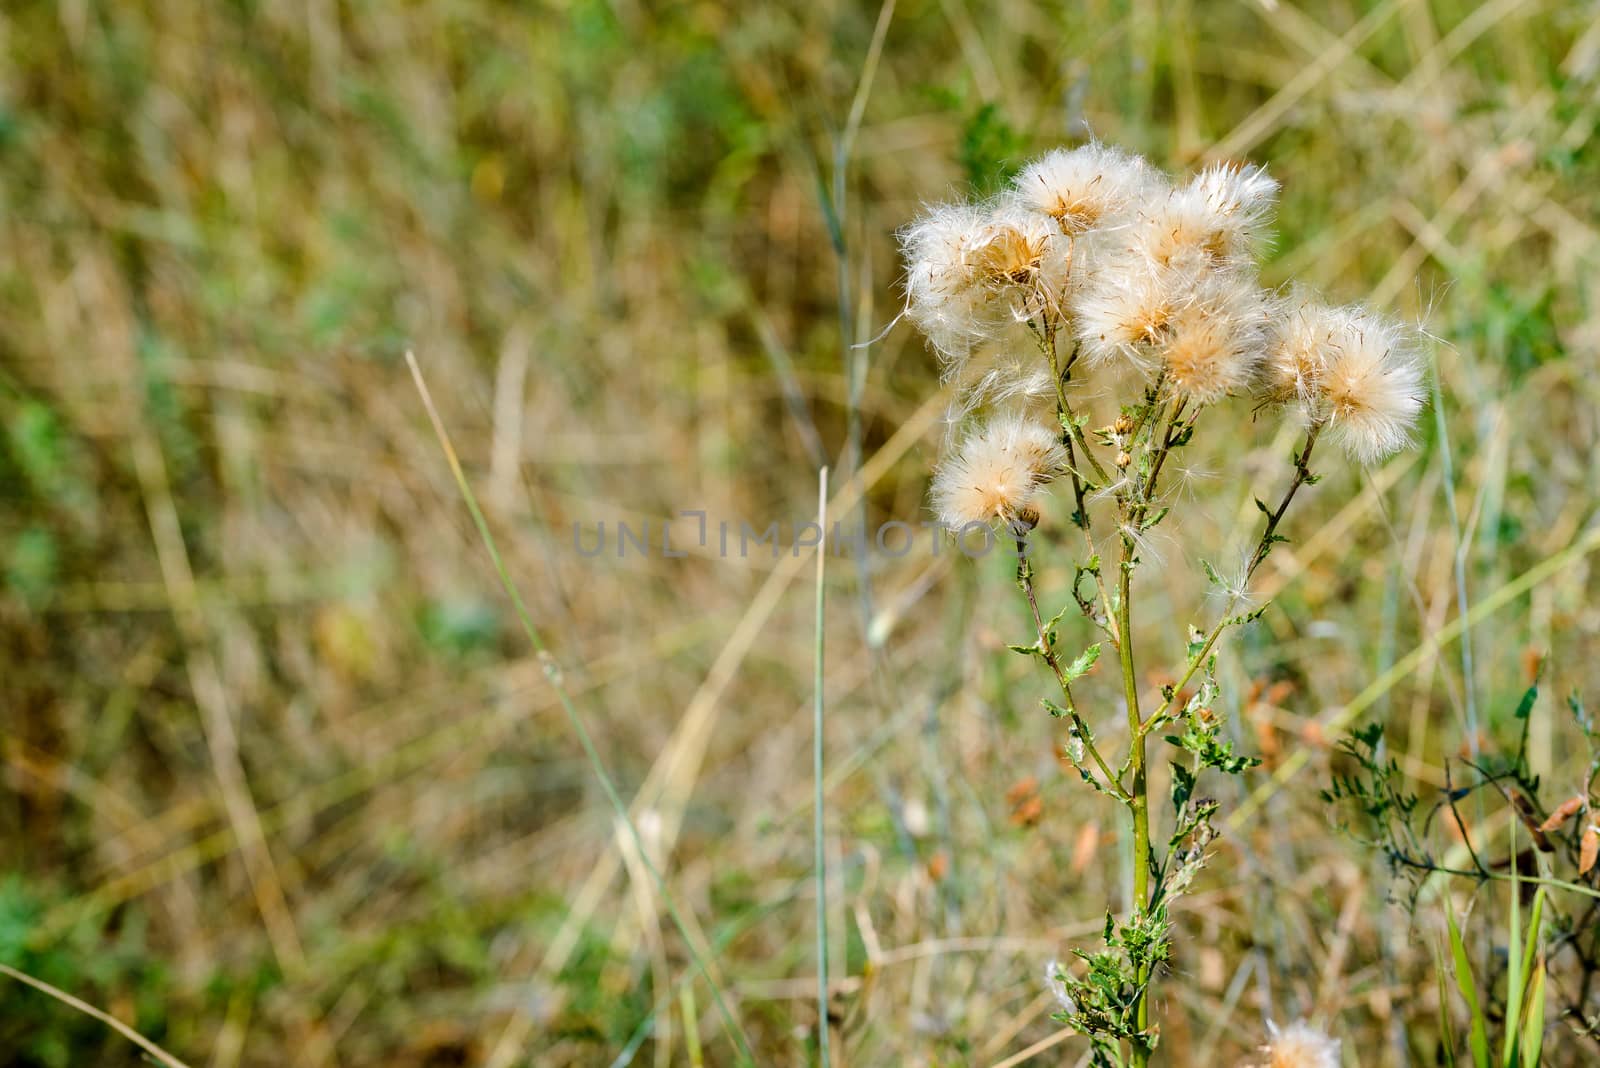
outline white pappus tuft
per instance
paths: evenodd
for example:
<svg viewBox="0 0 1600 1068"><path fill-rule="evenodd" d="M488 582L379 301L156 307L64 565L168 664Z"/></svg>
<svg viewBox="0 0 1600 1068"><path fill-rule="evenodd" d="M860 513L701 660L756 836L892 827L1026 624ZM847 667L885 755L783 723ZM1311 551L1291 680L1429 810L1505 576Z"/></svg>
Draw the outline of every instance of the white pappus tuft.
<svg viewBox="0 0 1600 1068"><path fill-rule="evenodd" d="M1213 164L1142 213L1130 236L1131 246L1157 264L1204 262L1238 263L1250 260L1263 241L1272 216L1279 184L1257 166L1236 167L1226 164Z"/></svg>
<svg viewBox="0 0 1600 1068"><path fill-rule="evenodd" d="M1264 1068L1340 1068L1340 1042L1304 1021L1299 1021L1281 1029L1269 1022L1268 1027L1270 1041L1261 1050L1270 1056Z"/></svg>
<svg viewBox="0 0 1600 1068"><path fill-rule="evenodd" d="M1316 409L1344 450L1360 463L1374 463L1407 446L1427 392L1419 334L1399 321L1362 307L1346 309L1327 352L1317 389Z"/></svg>
<svg viewBox="0 0 1600 1068"><path fill-rule="evenodd" d="M958 364L986 334L989 326L983 314L989 295L980 282L971 250L981 241L988 215L979 207L968 205L935 206L901 233L901 245L908 264L905 285L908 314L940 356Z"/></svg>
<svg viewBox="0 0 1600 1068"><path fill-rule="evenodd" d="M941 524L956 531L971 524L1001 521L1031 527L1036 520L1030 505L1039 490L1064 467L1065 452L1052 428L1017 415L1003 415L968 433L951 455L939 464L933 480L932 497Z"/></svg>
<svg viewBox="0 0 1600 1068"><path fill-rule="evenodd" d="M1063 969L1059 961L1052 959L1045 967L1045 980L1047 987L1059 1006L1060 1011L1068 1017L1075 1016L1079 1010L1068 990Z"/></svg>
<svg viewBox="0 0 1600 1068"><path fill-rule="evenodd" d="M1082 234L1132 210L1139 204L1165 191L1166 178L1139 156L1095 142L1070 150L1056 149L1024 168L1013 182L1016 196L1029 208L1053 219L1064 235Z"/></svg>

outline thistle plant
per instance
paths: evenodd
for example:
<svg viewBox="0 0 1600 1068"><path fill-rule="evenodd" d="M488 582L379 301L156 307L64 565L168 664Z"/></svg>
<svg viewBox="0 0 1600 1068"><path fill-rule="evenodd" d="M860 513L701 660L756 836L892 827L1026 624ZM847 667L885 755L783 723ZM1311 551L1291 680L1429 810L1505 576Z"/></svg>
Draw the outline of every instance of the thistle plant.
<svg viewBox="0 0 1600 1068"><path fill-rule="evenodd" d="M1139 157L1098 143L1050 153L1023 169L1009 188L990 201L936 206L904 230L906 314L927 338L958 398L951 412L952 446L935 471L931 496L942 524L966 536L1000 537L1017 552L1016 581L1033 629L1014 649L1041 662L1059 689L1043 706L1065 726L1065 753L1085 783L1120 807L1129 824L1134 857L1127 907L1120 919L1108 909L1101 948L1075 951L1079 964L1047 973L1062 1008L1057 1017L1089 1036L1096 1065L1148 1065L1160 1034L1151 1012L1151 988L1171 952L1170 904L1188 887L1206 860L1219 804L1198 792L1203 772L1239 775L1255 763L1227 739L1215 664L1224 632L1257 619L1266 606L1248 608L1249 582L1279 542L1287 509L1301 488L1314 483L1313 450L1329 441L1356 463L1371 463L1406 445L1424 397L1420 334L1363 306L1332 306L1306 290L1268 291L1259 282L1257 267L1279 186L1261 167L1218 164L1177 183ZM1137 576L1157 563L1151 533L1181 501L1173 487L1181 453L1201 434L1236 436L1265 409L1296 419L1304 430L1274 503L1256 499L1263 516L1259 539L1228 578L1206 563L1207 578L1221 590L1221 610L1203 629L1192 626L1170 683L1149 694L1141 689L1133 592ZM1122 696L1117 714L1079 701L1080 682L1105 651L1116 658ZM1051 613L1034 582L1046 552L1067 550L1071 602ZM1150 744L1162 740L1172 747L1169 820L1159 820L1151 804ZM1079 648L1063 643L1063 619L1080 615L1098 641ZM1050 498L1062 498L1061 536L1045 541Z"/></svg>

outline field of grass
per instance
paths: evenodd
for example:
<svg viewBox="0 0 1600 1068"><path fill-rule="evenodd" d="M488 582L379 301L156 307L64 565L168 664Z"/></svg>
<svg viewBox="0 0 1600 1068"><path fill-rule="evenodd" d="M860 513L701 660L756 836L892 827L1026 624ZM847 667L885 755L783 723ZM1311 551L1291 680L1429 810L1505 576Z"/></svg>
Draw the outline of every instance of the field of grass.
<svg viewBox="0 0 1600 1068"><path fill-rule="evenodd" d="M1435 390L1415 448L1369 470L1339 469L1305 493L1260 581L1273 607L1233 639L1220 682L1239 746L1265 762L1220 794L1225 834L1177 919L1176 954L1157 994L1164 1064L1249 1065L1270 1021L1310 1018L1344 1041L1344 1065L1436 1065L1442 1014L1465 1036L1466 1006L1436 972L1449 896L1487 989L1507 957L1504 884L1433 876L1421 897L1324 802L1344 726L1379 721L1408 788L1431 798L1469 753L1526 750L1553 803L1584 789L1590 758L1566 698L1600 700L1600 7L1585 0L1153 0L677 3L21 0L0 13L0 962L80 998L192 1066L736 1064L722 1003L762 1065L818 1062L812 776L814 559L789 549L830 466L833 520L922 523L946 407L935 359L899 314L897 231L928 202L992 189L1034 153L1095 135L1180 172L1214 159L1265 163L1284 186L1267 283L1296 279L1427 322ZM1132 849L1110 806L1057 757L1065 734L1038 706L1049 678L1005 645L1031 639L1005 554L971 562L921 533L910 552L854 551L826 558L826 907L835 1065L1079 1064L1087 1047L1057 1022L1043 971L1123 908ZM1186 455L1193 505L1157 539L1162 575L1140 589L1143 646L1182 655L1186 624L1208 611L1198 560L1234 558L1254 544L1255 496L1279 485L1294 429L1267 415ZM31 1067L138 1064L138 1047L82 1011L0 975L0 1062ZM1595 924L1582 894L1552 895L1545 1063L1593 1064L1600 991L1558 930ZM531 647L461 494L405 358L411 351L547 656ZM1513 826L1497 798L1462 817L1486 860L1506 859ZM1117 721L1120 683L1104 665L1081 682L1091 722ZM638 833L620 822L552 683L567 693ZM782 545L739 551L739 529L776 523ZM1542 655L1538 701L1517 716Z"/></svg>

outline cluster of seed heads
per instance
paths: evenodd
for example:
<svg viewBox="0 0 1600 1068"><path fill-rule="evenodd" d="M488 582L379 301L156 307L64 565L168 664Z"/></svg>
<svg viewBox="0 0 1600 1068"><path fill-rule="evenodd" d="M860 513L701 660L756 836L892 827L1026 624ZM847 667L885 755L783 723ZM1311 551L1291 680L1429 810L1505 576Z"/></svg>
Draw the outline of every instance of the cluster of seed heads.
<svg viewBox="0 0 1600 1068"><path fill-rule="evenodd" d="M1114 385L1136 375L1141 394L1154 387L1161 402L1183 397L1191 412L1238 395L1294 409L1307 425L1326 430L1356 462L1372 464L1406 445L1425 394L1420 333L1365 306L1332 306L1304 288L1270 291L1259 282L1257 260L1273 218L1279 184L1258 166L1210 165L1180 184L1136 155L1093 142L1075 149L1053 151L1023 169L1008 189L989 201L935 206L904 230L906 313L939 354L947 377L958 381L965 432L936 472L933 495L940 518L949 527L998 522L1031 525L1034 497L1066 464L1065 438L1056 416L1058 390L1092 377ZM1132 461L1107 427L1119 471ZM1030 355L1034 345L1046 345L1056 367ZM988 418L976 424L964 417L986 406Z"/></svg>

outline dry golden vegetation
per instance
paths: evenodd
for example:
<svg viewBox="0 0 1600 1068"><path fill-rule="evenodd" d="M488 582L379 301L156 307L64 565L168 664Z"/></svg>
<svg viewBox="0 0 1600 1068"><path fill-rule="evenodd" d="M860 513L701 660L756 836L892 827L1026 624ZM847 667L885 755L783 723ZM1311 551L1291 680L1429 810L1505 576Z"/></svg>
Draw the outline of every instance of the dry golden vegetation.
<svg viewBox="0 0 1600 1068"><path fill-rule="evenodd" d="M193 1066L736 1064L719 997L761 1064L814 1064L818 1054L811 781L814 562L792 535L816 510L817 467L831 465L832 519L922 523L947 407L935 358L906 322L866 346L901 310L896 232L930 202L989 190L1038 152L1094 134L1180 172L1218 159L1265 163L1284 188L1266 283L1296 279L1428 324L1435 386L1416 447L1367 470L1341 465L1303 492L1257 582L1274 604L1233 639L1219 681L1238 746L1265 764L1222 789L1216 858L1177 914L1174 959L1157 992L1161 1064L1248 1065L1274 1023L1310 1019L1343 1041L1344 1065L1438 1064L1441 1012L1466 1041L1441 902L1451 897L1486 993L1507 953L1504 883L1394 872L1324 801L1346 727L1381 722L1406 787L1424 796L1472 777L1460 756L1526 751L1550 806L1585 790L1590 755L1565 705L1573 691L1600 707L1600 413L1600 10L1559 0L1260 2L607 3L20 2L0 18L0 965L81 998ZM852 552L827 559L825 797L834 1064L1079 1064L1086 1047L1056 1021L1044 964L1095 937L1123 900L1132 850L1113 809L1060 756L1065 728L1038 707L1050 678L1005 645L1032 640L1006 553L971 562L920 532L910 553ZM1210 614L1200 560L1239 559L1260 531L1253 497L1280 493L1297 428L1238 402L1240 433L1204 438L1183 458L1184 516L1154 532L1161 574L1139 588L1142 646L1181 666L1187 625ZM137 1064L138 1048L102 1021L0 975L0 1061L31 1066ZM1582 893L1552 891L1545 1063L1591 1063L1600 992L1558 924L1595 925ZM412 350L514 581L553 653L535 656L472 521L403 356ZM1441 862L1467 829L1487 865L1503 864L1526 833L1489 790L1428 828ZM568 690L638 833L617 822L553 685ZM1100 665L1074 691L1092 724L1122 716L1115 665ZM739 523L780 526L781 547L739 553ZM1067 542L1069 501L1045 500L1039 536ZM650 532L650 553L616 542L619 521ZM1543 656L1540 696L1526 721L1516 711ZM1039 576L1053 613L1072 575Z"/></svg>

